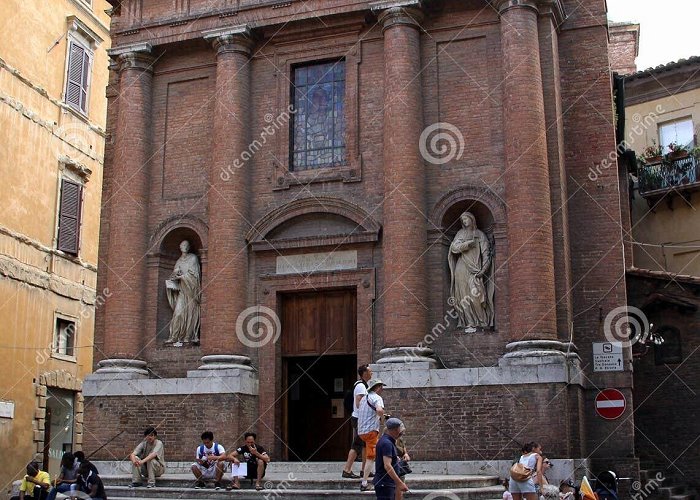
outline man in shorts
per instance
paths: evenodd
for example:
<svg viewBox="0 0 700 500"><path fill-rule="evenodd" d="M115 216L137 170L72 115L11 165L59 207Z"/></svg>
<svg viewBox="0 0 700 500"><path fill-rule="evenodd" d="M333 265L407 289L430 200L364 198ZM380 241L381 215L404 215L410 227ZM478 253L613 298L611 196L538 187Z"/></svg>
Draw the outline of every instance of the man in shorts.
<svg viewBox="0 0 700 500"><path fill-rule="evenodd" d="M360 437L365 444L366 452L366 463L364 466L360 491L367 491L373 488L368 483L370 472L374 465L374 461L376 457L376 446L379 438L379 434L381 423L381 419L384 415L384 404L381 393L385 385L380 379L371 379L368 383L368 393L360 401L358 413L358 433Z"/></svg>
<svg viewBox="0 0 700 500"><path fill-rule="evenodd" d="M224 471L224 462L215 457L225 456L225 450L223 446L215 442L213 433L210 431L204 431L201 436L202 444L196 449L196 462L192 464L191 469L197 480L195 484L195 489L206 488L205 480L215 480L215 490L220 490L222 486L221 481Z"/></svg>
<svg viewBox="0 0 700 500"><path fill-rule="evenodd" d="M351 478L356 479L361 477L352 472L352 466L358 456L362 456L362 466L361 471L363 471L366 463L366 456L364 450L364 443L360 438L357 431L357 427L359 410L359 404L364 396L367 394L367 381L372 378L372 372L369 365L365 364L358 367L358 374L360 378L355 383L353 387L352 402L352 410L351 423L353 431L353 439L346 463L342 473L342 478Z"/></svg>
<svg viewBox="0 0 700 500"><path fill-rule="evenodd" d="M244 445L236 449L230 456L229 460L236 464L243 460L247 465L247 472L246 479L255 479L255 490L263 490L262 480L264 476L267 465L271 459L263 447L256 443L256 434L252 432L246 432L244 435ZM232 488L239 489L240 485L239 477L235 476L231 485Z"/></svg>

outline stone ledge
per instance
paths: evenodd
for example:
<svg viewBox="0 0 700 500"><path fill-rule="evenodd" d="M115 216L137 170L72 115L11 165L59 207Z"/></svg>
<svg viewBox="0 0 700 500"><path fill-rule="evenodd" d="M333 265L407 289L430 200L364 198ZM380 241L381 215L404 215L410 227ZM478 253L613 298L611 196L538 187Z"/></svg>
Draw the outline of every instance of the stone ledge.
<svg viewBox="0 0 700 500"><path fill-rule="evenodd" d="M379 378L386 383L388 389L415 388L462 387L477 386L539 384L557 383L583 385L583 377L581 369L578 363L559 363L469 368L427 369L423 366L412 366L417 364L400 364L382 363L370 365L375 377Z"/></svg>
<svg viewBox="0 0 700 500"><path fill-rule="evenodd" d="M205 394L239 394L258 395L258 381L253 372L241 370L225 370L224 373L213 373L209 376L202 376L186 378L152 379L100 379L91 375L86 378L83 385L83 396L88 397L134 396L159 396Z"/></svg>

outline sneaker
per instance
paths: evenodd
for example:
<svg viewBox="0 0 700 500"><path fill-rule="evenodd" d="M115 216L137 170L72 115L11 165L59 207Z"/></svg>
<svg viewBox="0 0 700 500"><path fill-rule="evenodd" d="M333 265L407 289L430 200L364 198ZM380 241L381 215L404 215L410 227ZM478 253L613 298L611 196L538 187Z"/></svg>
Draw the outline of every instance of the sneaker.
<svg viewBox="0 0 700 500"><path fill-rule="evenodd" d="M154 483L148 483L146 487L150 489L155 488L156 486L156 484Z"/></svg>
<svg viewBox="0 0 700 500"><path fill-rule="evenodd" d="M360 491L362 492L369 491L374 489L373 486L368 483L368 484L360 486Z"/></svg>
<svg viewBox="0 0 700 500"><path fill-rule="evenodd" d="M216 481L214 485L215 490L220 490L222 489L222 485L221 482Z"/></svg>
<svg viewBox="0 0 700 500"><path fill-rule="evenodd" d="M142 487L142 483L136 482L132 482L129 486L129 488L131 488Z"/></svg>
<svg viewBox="0 0 700 500"><path fill-rule="evenodd" d="M359 479L360 477L360 476L351 471L351 472L342 471L342 478Z"/></svg>
<svg viewBox="0 0 700 500"><path fill-rule="evenodd" d="M199 480L200 481L196 481L194 487L196 489L201 489L206 488L206 484L203 481Z"/></svg>

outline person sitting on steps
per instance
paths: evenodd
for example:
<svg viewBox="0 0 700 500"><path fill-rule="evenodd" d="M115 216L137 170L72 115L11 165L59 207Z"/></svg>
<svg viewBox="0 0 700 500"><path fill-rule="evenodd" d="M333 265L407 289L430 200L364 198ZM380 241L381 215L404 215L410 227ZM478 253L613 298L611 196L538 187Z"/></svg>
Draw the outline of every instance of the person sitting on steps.
<svg viewBox="0 0 700 500"><path fill-rule="evenodd" d="M162 442L157 437L157 430L153 427L148 427L144 432L144 440L134 449L129 458L132 463L132 480L131 487L137 487L141 486L143 477L147 477L147 488L154 488L156 484L156 478L162 475L165 470L164 447Z"/></svg>
<svg viewBox="0 0 700 500"><path fill-rule="evenodd" d="M204 479L215 480L215 489L219 490L222 486L221 481L224 471L224 462L216 457L225 457L225 450L223 446L215 442L213 433L210 431L206 431L201 434L202 444L196 449L196 462L192 464L191 469L197 480L194 487L197 489L206 487Z"/></svg>

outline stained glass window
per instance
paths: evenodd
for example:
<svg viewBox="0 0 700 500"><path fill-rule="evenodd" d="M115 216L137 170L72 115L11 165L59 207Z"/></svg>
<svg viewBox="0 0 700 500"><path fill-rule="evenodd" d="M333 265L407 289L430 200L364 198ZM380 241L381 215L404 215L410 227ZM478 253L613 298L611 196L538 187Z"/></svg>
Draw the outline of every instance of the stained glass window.
<svg viewBox="0 0 700 500"><path fill-rule="evenodd" d="M342 165L346 163L344 108L345 78L345 62L342 60L331 62L294 67L292 93L295 112L293 116L292 127L291 169L297 171Z"/></svg>

